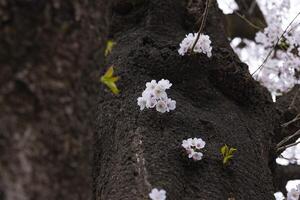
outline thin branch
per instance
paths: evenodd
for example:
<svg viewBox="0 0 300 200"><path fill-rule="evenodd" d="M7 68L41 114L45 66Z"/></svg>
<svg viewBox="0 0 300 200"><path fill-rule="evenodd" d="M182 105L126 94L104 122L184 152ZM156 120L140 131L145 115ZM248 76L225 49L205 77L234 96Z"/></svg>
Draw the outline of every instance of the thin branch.
<svg viewBox="0 0 300 200"><path fill-rule="evenodd" d="M299 130L294 133L294 134L284 138L284 139L277 144L277 149L281 147L282 145L290 140L295 137L299 135L300 135L300 128Z"/></svg>
<svg viewBox="0 0 300 200"><path fill-rule="evenodd" d="M235 14L247 23L254 28L258 30L262 30L263 28L256 25L249 20L243 15L239 13L239 12L232 8L230 6L227 2L223 2L231 9L232 9L234 14ZM251 14L253 11L255 7L256 3L256 1L253 1L250 7L251 8L246 9L250 12L247 12ZM244 5L247 7L249 7L246 4Z"/></svg>
<svg viewBox="0 0 300 200"><path fill-rule="evenodd" d="M291 28L288 32L289 33L296 29L296 27L297 29L300 24L300 22L298 23Z"/></svg>
<svg viewBox="0 0 300 200"><path fill-rule="evenodd" d="M281 127L286 127L295 122L299 120L300 120L300 115L299 113L296 117L289 121L281 125Z"/></svg>
<svg viewBox="0 0 300 200"><path fill-rule="evenodd" d="M287 31L288 29L300 14L300 11L289 24L281 35L278 39L277 41L270 51L267 56L264 60L262 64L251 74L252 76L257 72L261 70L261 69L268 59L273 52L275 48L278 44L281 39Z"/></svg>
<svg viewBox="0 0 300 200"><path fill-rule="evenodd" d="M196 22L193 27L193 28L201 22L199 21L202 21L204 14L203 12L202 14Z"/></svg>
<svg viewBox="0 0 300 200"><path fill-rule="evenodd" d="M203 30L205 25L208 13L209 1L210 0L206 0L205 11L204 9L203 17L198 33L195 41L191 49L191 51L192 53L199 39L200 35L200 34Z"/></svg>
<svg viewBox="0 0 300 200"><path fill-rule="evenodd" d="M289 109L293 109L292 108L295 104L297 98L299 94L300 88L296 91L296 92L295 96L294 96L292 101L290 105L289 104ZM298 115L297 114L297 116L298 116Z"/></svg>
<svg viewBox="0 0 300 200"><path fill-rule="evenodd" d="M300 141L287 145L283 146L277 149L277 152L284 150L288 148L296 145L300 143Z"/></svg>
<svg viewBox="0 0 300 200"><path fill-rule="evenodd" d="M260 27L256 25L249 20L243 15L242 16L239 12L235 11L234 12L235 14L247 23L252 27L258 30L262 30L262 27Z"/></svg>

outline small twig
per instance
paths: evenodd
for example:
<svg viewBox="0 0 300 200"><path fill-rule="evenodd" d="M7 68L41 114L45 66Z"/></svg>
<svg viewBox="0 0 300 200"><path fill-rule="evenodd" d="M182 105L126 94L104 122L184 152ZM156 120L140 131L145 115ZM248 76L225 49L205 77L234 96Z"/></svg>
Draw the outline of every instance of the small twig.
<svg viewBox="0 0 300 200"><path fill-rule="evenodd" d="M277 152L284 150L288 148L296 145L300 143L300 141L294 143L287 145L286 145L277 149Z"/></svg>
<svg viewBox="0 0 300 200"><path fill-rule="evenodd" d="M204 9L203 17L198 33L195 41L191 49L191 51L192 53L199 39L200 35L200 34L203 30L205 25L208 13L209 1L210 0L206 0L205 11Z"/></svg>
<svg viewBox="0 0 300 200"><path fill-rule="evenodd" d="M281 155L283 154L281 154L277 157L283 159L290 161L291 160L285 157Z"/></svg>
<svg viewBox="0 0 300 200"><path fill-rule="evenodd" d="M237 11L230 7L230 5L225 2L223 3L227 4L228 7L233 10L234 15L235 14L247 23L254 28L259 30L263 29L263 28L256 25L249 20L243 15L241 14ZM257 1L253 1L250 8L248 10L250 14L252 13L254 8L255 8L256 2Z"/></svg>
<svg viewBox="0 0 300 200"><path fill-rule="evenodd" d="M300 88L296 91L296 92L295 96L294 96L290 105L289 105L288 109L292 109L292 108L295 104L297 98L299 94Z"/></svg>
<svg viewBox="0 0 300 200"><path fill-rule="evenodd" d="M197 25L198 25L199 22L202 21L204 14L203 12L202 14L198 20L195 22L197 23L195 23L193 28Z"/></svg>
<svg viewBox="0 0 300 200"><path fill-rule="evenodd" d="M281 141L277 144L276 148L277 147L278 150L281 146L282 148L282 145L290 140L295 137L299 135L300 135L300 129L293 134L293 135L286 137Z"/></svg>
<svg viewBox="0 0 300 200"><path fill-rule="evenodd" d="M299 120L300 120L300 115L299 113L296 117L289 121L281 125L281 127L286 127L295 122Z"/></svg>
<svg viewBox="0 0 300 200"><path fill-rule="evenodd" d="M289 24L281 35L278 39L276 43L275 44L269 52L267 56L264 60L262 64L251 74L253 76L256 72L260 71L263 66L266 62L274 50L275 48L278 44L281 39L287 31L287 30L292 24L300 14L300 11Z"/></svg>
<svg viewBox="0 0 300 200"><path fill-rule="evenodd" d="M239 12L235 11L234 12L235 14L242 19L247 23L254 28L258 30L262 30L262 28L256 25L249 20L243 15L242 16Z"/></svg>
<svg viewBox="0 0 300 200"><path fill-rule="evenodd" d="M287 33L289 33L296 29L296 27L297 29L300 24L300 22L298 23L292 27L291 28Z"/></svg>

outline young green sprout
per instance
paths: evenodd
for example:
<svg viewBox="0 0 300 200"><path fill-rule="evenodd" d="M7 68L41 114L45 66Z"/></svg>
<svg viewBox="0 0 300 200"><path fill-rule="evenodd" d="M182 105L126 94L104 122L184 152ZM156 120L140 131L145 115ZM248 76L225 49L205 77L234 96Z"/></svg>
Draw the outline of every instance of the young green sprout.
<svg viewBox="0 0 300 200"><path fill-rule="evenodd" d="M105 52L104 55L107 56L111 53L113 48L116 44L117 43L112 40L108 40L106 46Z"/></svg>
<svg viewBox="0 0 300 200"><path fill-rule="evenodd" d="M220 150L223 157L223 165L224 165L228 164L229 160L233 157L234 152L238 150L235 148L231 148L233 147L229 148L225 143L224 147L223 145Z"/></svg>
<svg viewBox="0 0 300 200"><path fill-rule="evenodd" d="M100 81L104 84L111 90L113 94L119 94L120 90L117 87L115 83L116 83L117 80L118 82L119 77L115 76L113 76L114 71L113 67L115 66L111 66L107 71L100 79Z"/></svg>

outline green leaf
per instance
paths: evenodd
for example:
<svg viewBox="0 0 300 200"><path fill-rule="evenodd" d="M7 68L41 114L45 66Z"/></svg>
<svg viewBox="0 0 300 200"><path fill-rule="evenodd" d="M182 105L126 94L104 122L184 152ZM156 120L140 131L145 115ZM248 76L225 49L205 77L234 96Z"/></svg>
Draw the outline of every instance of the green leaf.
<svg viewBox="0 0 300 200"><path fill-rule="evenodd" d="M220 152L221 150L221 153L223 156L224 157L228 151L228 146L225 144L226 145L222 146Z"/></svg>
<svg viewBox="0 0 300 200"><path fill-rule="evenodd" d="M236 151L238 150L235 148L230 148L229 153L227 154L231 155Z"/></svg>
<svg viewBox="0 0 300 200"><path fill-rule="evenodd" d="M113 76L114 70L113 66L109 67L109 68L104 75L104 76L101 77L105 78L111 78Z"/></svg>
<svg viewBox="0 0 300 200"><path fill-rule="evenodd" d="M112 40L108 40L106 46L105 52L105 56L107 56L111 53L113 48L116 44L117 43Z"/></svg>
<svg viewBox="0 0 300 200"><path fill-rule="evenodd" d="M223 164L227 164L227 163L229 160L230 159L234 156L230 155L225 157L224 156L223 163Z"/></svg>
<svg viewBox="0 0 300 200"><path fill-rule="evenodd" d="M102 77L101 75L100 82L101 82L107 86L112 92L114 94L119 94L120 92L120 91L117 87L116 83L119 79L120 78L116 76L116 77L113 76L114 72L114 68L113 67L115 66L111 66L106 72Z"/></svg>
<svg viewBox="0 0 300 200"><path fill-rule="evenodd" d="M236 148L232 148L232 146L229 150L229 147L225 144L226 145L222 146L220 150L222 154L223 158L223 163L224 165L228 163L231 158L232 158L235 151L237 151L237 149Z"/></svg>

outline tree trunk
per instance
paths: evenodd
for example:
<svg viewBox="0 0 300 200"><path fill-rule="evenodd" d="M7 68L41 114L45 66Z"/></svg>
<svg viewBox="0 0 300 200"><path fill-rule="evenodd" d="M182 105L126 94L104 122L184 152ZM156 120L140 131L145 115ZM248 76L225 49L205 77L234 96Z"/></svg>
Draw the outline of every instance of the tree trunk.
<svg viewBox="0 0 300 200"><path fill-rule="evenodd" d="M221 199L254 199L259 200L272 199L274 190L272 176L274 156L273 130L278 127L278 115L267 91L252 79L245 64L238 59L229 46L222 22L222 16L214 1L210 7L205 32L212 39L213 55L211 59L201 54L181 57L177 51L180 42L187 33L196 31L199 27L197 22L202 14L205 6L204 1L160 0L117 0L113 1L89 0L0 0L0 153L0 199L17 200L45 199L49 200L60 199L135 200L149 199L148 194L153 187L166 189L168 200ZM173 83L169 96L177 101L177 109L171 113L161 114L153 110L139 111L136 100L145 88L145 83L154 79L159 80L163 78L168 79ZM187 159L181 147L182 140L192 137L202 137L207 143L204 154L204 159L196 163ZM116 73L122 78L117 83L122 93L117 96L113 95L102 85L98 87L98 69L100 65L102 75L111 64L115 66ZM228 167L223 166L219 150L225 144L239 149ZM103 56L104 45L107 34L118 43L104 65ZM95 124L98 131L93 135ZM97 116L92 115L97 109Z"/></svg>
<svg viewBox="0 0 300 200"><path fill-rule="evenodd" d="M98 68L103 51L106 26L106 7L99 1L60 0L0 0L0 141L0 199L11 200L31 200L35 199L52 200L62 199L67 200L92 199L91 179L92 143L94 116L91 111L95 110L95 97L98 78Z"/></svg>
<svg viewBox="0 0 300 200"><path fill-rule="evenodd" d="M96 200L126 199L135 200L148 199L148 194L152 188L164 188L167 192L167 199L175 200L214 199L255 199L260 200L273 199L274 190L269 162L274 153L272 141L273 131L278 118L272 101L266 89L253 80L246 65L240 62L229 46L222 23L222 16L215 2L210 6L205 31L212 39L213 55L210 59L201 54L181 57L177 52L180 42L187 33L196 31L198 27L192 28L204 11L204 1L159 0L143 1L136 5L129 1L120 1L114 5L110 33L117 43L105 66L114 65L116 72L122 79L117 83L122 93L117 97L107 92L100 92L98 104L98 126L94 151L94 179ZM161 114L153 110L139 111L136 100L145 88L145 83L154 79L159 80L163 78L170 80L173 84L169 96L177 101L177 109L171 113ZM191 137L202 137L207 143L204 160L194 163L188 160L181 147L182 140ZM237 152L229 166L223 167L219 150L225 144L238 148Z"/></svg>

